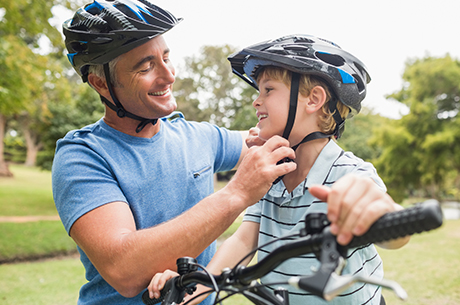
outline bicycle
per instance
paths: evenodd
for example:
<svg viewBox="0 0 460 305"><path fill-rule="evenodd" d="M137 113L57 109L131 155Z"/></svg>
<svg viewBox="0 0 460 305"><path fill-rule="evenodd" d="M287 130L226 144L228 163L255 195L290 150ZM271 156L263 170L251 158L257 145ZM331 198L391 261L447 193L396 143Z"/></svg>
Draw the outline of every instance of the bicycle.
<svg viewBox="0 0 460 305"><path fill-rule="evenodd" d="M149 305L160 303L164 305L180 304L183 300L185 293L192 294L197 283L211 288L208 292L217 292L215 305L235 294L241 294L257 305L289 305L288 291L283 288L272 291L256 281L265 275L289 258L314 252L320 262L320 268L312 276L292 277L286 282L293 287L300 288L326 300L331 300L351 285L357 282L374 284L393 290L400 299L405 299L407 295L403 288L396 282L384 279L379 280L350 275L340 275L345 263L346 249L354 248L368 244L382 242L435 229L441 226L443 221L442 211L437 201L429 200L406 209L386 214L376 221L363 236L355 236L347 246L340 246L329 230L329 222L325 214L319 213L306 215L305 228L301 230L296 238L277 248L259 262L251 266L245 267L238 264L232 269L226 268L218 275L212 275L203 267L197 265L195 259L187 257L177 259L177 267L179 275L167 281L159 299L150 299L147 290L142 296L144 304ZM226 296L220 298L219 293L223 291L227 292ZM198 271L199 266L204 271ZM292 240L292 235L287 237Z"/></svg>

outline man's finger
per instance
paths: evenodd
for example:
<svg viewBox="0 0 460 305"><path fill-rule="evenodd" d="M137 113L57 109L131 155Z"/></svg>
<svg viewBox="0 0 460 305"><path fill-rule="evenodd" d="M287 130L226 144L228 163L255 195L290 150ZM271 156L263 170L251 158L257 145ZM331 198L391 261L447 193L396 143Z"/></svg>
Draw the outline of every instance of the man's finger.
<svg viewBox="0 0 460 305"><path fill-rule="evenodd" d="M309 190L310 194L322 201L327 203L327 199L329 194L331 190L330 188L323 185L314 185L310 187L309 186Z"/></svg>

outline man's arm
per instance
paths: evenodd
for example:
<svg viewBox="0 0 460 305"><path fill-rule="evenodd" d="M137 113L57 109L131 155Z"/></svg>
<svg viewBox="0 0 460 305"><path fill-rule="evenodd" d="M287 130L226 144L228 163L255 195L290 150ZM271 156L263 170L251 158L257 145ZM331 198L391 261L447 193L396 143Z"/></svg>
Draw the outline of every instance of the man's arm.
<svg viewBox="0 0 460 305"><path fill-rule="evenodd" d="M240 131L240 132L242 139L242 147L240 157L237 163L233 169L234 170L238 169L239 166L243 159L246 155L248 151L248 146L246 145L246 141L249 135L249 131Z"/></svg>
<svg viewBox="0 0 460 305"><path fill-rule="evenodd" d="M175 270L175 262L177 258L184 256L196 257L230 226L239 214L247 207L257 202L268 190L275 178L295 170L295 163L275 164L285 157L295 158L294 153L285 139L277 137L271 139L263 146L249 149L238 170L230 182L224 188L202 200L188 211L169 221L148 229L136 230L133 216L127 204L122 202L113 202L100 207L80 217L71 228L70 235L86 254L105 280L121 294L126 297L136 296L147 286L154 274L169 269Z"/></svg>

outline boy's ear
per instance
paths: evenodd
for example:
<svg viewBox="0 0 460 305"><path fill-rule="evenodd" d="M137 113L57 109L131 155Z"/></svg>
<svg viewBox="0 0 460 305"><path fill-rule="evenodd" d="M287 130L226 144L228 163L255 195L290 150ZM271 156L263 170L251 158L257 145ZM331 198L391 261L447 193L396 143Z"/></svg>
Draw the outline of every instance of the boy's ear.
<svg viewBox="0 0 460 305"><path fill-rule="evenodd" d="M311 89L310 95L309 95L306 107L307 108L307 112L312 113L313 113L320 109L324 104L326 100L327 96L327 95L323 87L319 86L315 86L315 87Z"/></svg>
<svg viewBox="0 0 460 305"><path fill-rule="evenodd" d="M111 95L110 94L107 84L106 79L98 76L93 73L90 73L88 76L88 81L91 86L101 95L106 97Z"/></svg>

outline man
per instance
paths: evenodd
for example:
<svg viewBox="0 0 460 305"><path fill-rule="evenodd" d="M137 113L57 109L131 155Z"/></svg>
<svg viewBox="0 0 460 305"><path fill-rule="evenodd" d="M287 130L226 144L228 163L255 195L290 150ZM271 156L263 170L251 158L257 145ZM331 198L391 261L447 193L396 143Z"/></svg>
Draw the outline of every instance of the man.
<svg viewBox="0 0 460 305"><path fill-rule="evenodd" d="M295 169L295 163L275 164L286 156L294 160L294 154L287 141L279 137L271 139L262 146L247 149L245 143L246 133L231 131L205 123L186 122L183 117L170 118L177 105L172 94L175 72L169 58L169 50L162 34L180 22L173 15L145 0L125 0L109 1L97 0L76 12L73 18L63 24L69 60L79 75L99 93L106 109L104 118L93 124L69 133L58 142L53 167L53 194L59 214L66 229L78 246L88 282L80 291L79 304L139 304L144 291L153 275L166 269L175 269L175 259L184 256L197 257L201 265L207 265L215 250L214 241L246 207L258 201L269 188L275 179ZM228 170L239 165L239 169L227 186L213 194L212 172Z"/></svg>

